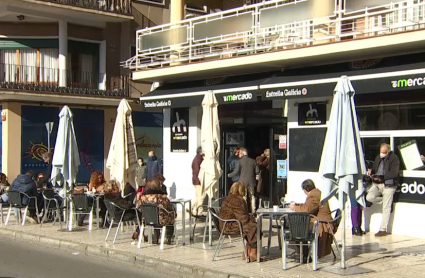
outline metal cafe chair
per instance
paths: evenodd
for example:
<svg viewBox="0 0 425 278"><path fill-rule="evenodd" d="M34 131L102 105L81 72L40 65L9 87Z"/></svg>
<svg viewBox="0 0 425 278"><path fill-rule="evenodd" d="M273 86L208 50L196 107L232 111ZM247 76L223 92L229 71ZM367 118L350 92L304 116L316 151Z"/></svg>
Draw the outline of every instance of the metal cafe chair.
<svg viewBox="0 0 425 278"><path fill-rule="evenodd" d="M303 260L303 246L308 245L310 249L307 259L312 257L313 265L313 270L316 271L317 269L318 236L318 227L319 219L314 215L307 213L289 213L283 216L282 217L282 252L282 266L283 270L286 270L286 256L287 246L292 245L298 245L300 249L300 262L304 261ZM310 224L312 218L316 220L314 224L312 229L310 229ZM285 231L285 222L290 230ZM289 243L294 242L296 243Z"/></svg>
<svg viewBox="0 0 425 278"><path fill-rule="evenodd" d="M170 212L163 208L156 205L150 204L142 204L140 208L141 208L141 210L142 216L144 220L142 223L139 236L137 249L138 248L140 248L144 230L146 227L150 227L152 231L157 230L161 230L161 235L160 250L163 250L164 246L166 227L167 225L162 225L159 220L159 214L160 210L167 214L175 214L175 212Z"/></svg>
<svg viewBox="0 0 425 278"><path fill-rule="evenodd" d="M196 210L196 215L192 215L195 219L192 234L193 239L195 235L195 231L197 223L201 221L205 221L205 223L207 223L208 211L208 198L207 195L204 199L203 204L197 207ZM206 229L206 228L204 228L204 237L205 239Z"/></svg>
<svg viewBox="0 0 425 278"><path fill-rule="evenodd" d="M217 230L220 234L218 242L216 246L212 261L216 260L215 259L219 254L221 247L226 236L230 236L229 237L237 235L241 237L242 241L243 249L247 263L249 259L246 250L246 245L245 240L243 234L243 229L241 224L239 220L233 219L224 220L217 215L217 211L214 208L210 207L209 209L212 219ZM237 223L239 227L239 233L231 233L226 231L226 226L230 223ZM220 227L220 226L220 222L222 222L224 226Z"/></svg>
<svg viewBox="0 0 425 278"><path fill-rule="evenodd" d="M125 222L136 220L137 220L138 227L140 228L140 220L138 216L138 212L136 208L132 208L128 210L125 209L120 207L114 203L110 201L106 200L104 200L105 205L107 209L107 212L109 216L110 222L109 228L105 239L105 242L107 242L111 229L114 223L114 221L118 223L117 229L113 240L113 244L115 244L116 238L119 230L121 226ZM127 219L125 217L125 213L130 210L134 210L135 212L135 218Z"/></svg>
<svg viewBox="0 0 425 278"><path fill-rule="evenodd" d="M40 221L38 213L37 197L33 196L31 197L27 194L23 192L10 191L6 194L8 194L10 206L9 207L8 213L6 219L5 225L7 225L10 217L11 210L14 209L18 209L18 221L20 221L21 215L21 210L24 209L24 215L22 218L22 225L23 227L25 223L25 219L27 215L28 209L35 209L36 211L36 216L39 223ZM25 197L29 200L27 204L23 204L23 198L26 198ZM32 200L34 201L34 206L30 205Z"/></svg>
<svg viewBox="0 0 425 278"><path fill-rule="evenodd" d="M341 247L338 243L336 239L334 231L336 232L338 228L341 221L341 215L342 217L341 211L340 209L336 209L331 212L331 214L334 214L334 219L329 221L321 220L318 222L326 224L333 238L333 242L338 253L340 254L340 250L339 248ZM336 259L336 255L332 247L332 252L335 259Z"/></svg>
<svg viewBox="0 0 425 278"><path fill-rule="evenodd" d="M0 215L1 219L1 222L3 225L4 221L3 208L10 207L10 203L9 202L5 203L4 202L0 202L0 209L1 217Z"/></svg>
<svg viewBox="0 0 425 278"><path fill-rule="evenodd" d="M214 209L217 215L218 214L220 213L220 209L223 201L226 197L221 197L223 198L215 199L217 200L212 199L211 204L211 208L215 208ZM209 235L207 232L209 227L208 222L209 224L209 212L206 217L206 220L204 228L203 243L205 243L207 235L207 233L209 237ZM214 221L212 224L215 225ZM217 229L218 231L218 228Z"/></svg>
<svg viewBox="0 0 425 278"><path fill-rule="evenodd" d="M42 218L40 227L42 227L44 222L45 221L50 211L53 214L54 218L53 226L56 222L58 219L60 226L61 230L62 228L62 224L61 215L63 212L65 208L64 203L65 203L62 199L62 203L60 205L58 198L60 198L55 192L55 191L51 189L47 189L42 191L42 195L44 199L44 213L43 218Z"/></svg>
<svg viewBox="0 0 425 278"><path fill-rule="evenodd" d="M70 217L72 218L76 216L83 215L89 215L89 229L87 230L91 231L92 229L93 220L94 202L94 197L83 193L81 194L72 194L70 197L72 210L71 208L70 213ZM72 229L71 222L70 225L69 230L71 230ZM73 220L74 224L77 222Z"/></svg>

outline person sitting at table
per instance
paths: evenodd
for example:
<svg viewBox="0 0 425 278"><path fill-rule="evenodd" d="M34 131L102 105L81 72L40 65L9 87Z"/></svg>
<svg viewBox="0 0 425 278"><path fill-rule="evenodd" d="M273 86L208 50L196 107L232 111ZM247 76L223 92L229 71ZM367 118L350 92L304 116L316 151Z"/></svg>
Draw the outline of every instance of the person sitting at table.
<svg viewBox="0 0 425 278"><path fill-rule="evenodd" d="M316 188L314 182L308 179L303 182L301 187L303 191L307 196L306 200L304 204L296 204L293 202L290 203L290 209L299 212L303 212L312 214L317 216L318 220L325 220L327 221L332 220L331 211L328 202L321 204L321 191ZM321 258L331 253L332 249L331 245L333 240L331 232L329 230L329 225L324 223L318 223L318 258ZM300 256L298 247L296 247L296 250L293 254L288 256L288 258L292 258L299 261ZM305 246L303 250L304 257L303 259L303 263L306 263L308 256L308 246ZM312 224L317 220L312 219Z"/></svg>
<svg viewBox="0 0 425 278"><path fill-rule="evenodd" d="M106 183L103 173L99 171L95 171L91 174L90 181L88 187L88 192L93 192L93 188L95 192L96 193L104 193L104 187ZM102 225L106 221L107 222L105 218L107 209L103 201L103 196L97 196L98 199L99 197L99 202L100 210L99 215L102 217L101 221ZM85 218L86 218L86 215L80 215L78 219L78 226L82 226Z"/></svg>
<svg viewBox="0 0 425 278"><path fill-rule="evenodd" d="M136 210L131 208L135 208L135 204L133 202L121 197L119 181L111 180L105 184L104 193L105 191L104 199L108 201L112 202L116 205L125 210L124 216L123 217L123 221L128 221L136 218ZM133 235L132 239L135 240L138 238L138 230ZM121 217L121 212L114 217L120 219ZM141 213L137 212L139 219L141 219Z"/></svg>
<svg viewBox="0 0 425 278"><path fill-rule="evenodd" d="M6 193L9 189L10 185L8 181L7 177L4 173L0 173L0 195L2 195ZM2 198L0 198L0 202L2 202Z"/></svg>
<svg viewBox="0 0 425 278"><path fill-rule="evenodd" d="M168 198L166 193L161 189L160 181L153 179L155 180L148 180L146 183L146 189L137 201L137 206L145 204L152 204L162 208L169 212L168 213L161 209L159 211L159 221L162 225L166 225L166 234L167 244L171 244L172 237L174 233L174 225L177 214L173 206ZM159 235L159 230L155 230L156 242L158 241ZM145 241L147 240L145 236Z"/></svg>
<svg viewBox="0 0 425 278"><path fill-rule="evenodd" d="M257 226L255 218L249 214L246 202L244 198L246 194L246 188L242 182L235 182L231 187L228 195L223 201L220 209L220 213L219 217L225 220L230 219L235 219L241 222L243 233L245 238L247 242L247 254L251 262L256 261L257 259ZM238 223L234 222L232 223L228 223L225 227L226 232L238 234L239 232L239 228ZM222 229L223 222L220 222L221 227ZM243 257L244 261L246 259Z"/></svg>
<svg viewBox="0 0 425 278"><path fill-rule="evenodd" d="M168 194L167 191L167 187L168 186L164 185L165 178L162 174L158 173L160 174L156 174L154 177L155 180L159 180L158 181L160 184L161 190L167 194Z"/></svg>

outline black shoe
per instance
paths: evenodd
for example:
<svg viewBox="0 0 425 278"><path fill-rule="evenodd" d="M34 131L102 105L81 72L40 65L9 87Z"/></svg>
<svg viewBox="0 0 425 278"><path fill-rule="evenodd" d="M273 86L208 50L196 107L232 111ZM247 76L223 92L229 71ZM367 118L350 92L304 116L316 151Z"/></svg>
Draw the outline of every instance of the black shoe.
<svg viewBox="0 0 425 278"><path fill-rule="evenodd" d="M359 226L359 230L364 236L366 234L365 230L364 232Z"/></svg>
<svg viewBox="0 0 425 278"><path fill-rule="evenodd" d="M77 223L78 226L83 226L84 218L83 217L79 217Z"/></svg>
<svg viewBox="0 0 425 278"><path fill-rule="evenodd" d="M354 227L353 230L353 235L359 236L363 236L363 233L359 227Z"/></svg>
<svg viewBox="0 0 425 278"><path fill-rule="evenodd" d="M292 254L285 256L289 259L294 259L299 261L300 255L299 253L295 252L292 253Z"/></svg>
<svg viewBox="0 0 425 278"><path fill-rule="evenodd" d="M308 260L308 263L312 263L312 258L310 257L308 258L307 256L303 256L303 260L302 264L306 264ZM293 259L295 260L295 262L300 263L300 258L298 253L298 258Z"/></svg>

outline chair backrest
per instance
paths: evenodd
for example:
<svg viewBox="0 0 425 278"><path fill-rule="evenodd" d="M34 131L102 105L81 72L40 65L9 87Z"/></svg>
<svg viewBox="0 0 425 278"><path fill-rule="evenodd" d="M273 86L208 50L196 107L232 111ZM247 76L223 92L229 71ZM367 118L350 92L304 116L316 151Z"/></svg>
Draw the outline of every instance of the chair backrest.
<svg viewBox="0 0 425 278"><path fill-rule="evenodd" d="M85 194L73 194L72 193L71 198L74 208L74 210L79 211L90 211L92 208L94 202L93 201L93 197L89 196Z"/></svg>
<svg viewBox="0 0 425 278"><path fill-rule="evenodd" d="M160 222L159 221L159 209L157 205L151 204L142 204L141 207L141 212L143 217L145 221L145 224L151 226L162 226Z"/></svg>
<svg viewBox="0 0 425 278"><path fill-rule="evenodd" d="M120 208L115 204L112 202L105 199L104 198L104 203L107 209L108 213L108 215L114 219L114 221L115 221L119 222L121 219L121 217L124 212L124 210Z"/></svg>
<svg viewBox="0 0 425 278"><path fill-rule="evenodd" d="M211 217L215 227L216 227L217 231L221 232L220 223L219 217L218 217L216 209L212 207L210 207L208 208L211 214Z"/></svg>
<svg viewBox="0 0 425 278"><path fill-rule="evenodd" d="M46 205L48 205L48 208L56 208L56 201L49 201L51 200L55 200L56 193L55 192L53 189L46 189L42 191L42 195L45 201L46 201Z"/></svg>
<svg viewBox="0 0 425 278"><path fill-rule="evenodd" d="M285 218L288 224L289 229L292 240L309 240L310 238L311 232L309 228L310 223L311 219L311 215L308 213L289 213Z"/></svg>
<svg viewBox="0 0 425 278"><path fill-rule="evenodd" d="M211 207L214 208L221 208L223 200L227 197L223 197L218 199L217 199L213 201L212 200Z"/></svg>
<svg viewBox="0 0 425 278"><path fill-rule="evenodd" d="M13 206L20 207L24 206L22 201L22 197L20 192L14 191L10 191L7 193L9 198L9 203Z"/></svg>

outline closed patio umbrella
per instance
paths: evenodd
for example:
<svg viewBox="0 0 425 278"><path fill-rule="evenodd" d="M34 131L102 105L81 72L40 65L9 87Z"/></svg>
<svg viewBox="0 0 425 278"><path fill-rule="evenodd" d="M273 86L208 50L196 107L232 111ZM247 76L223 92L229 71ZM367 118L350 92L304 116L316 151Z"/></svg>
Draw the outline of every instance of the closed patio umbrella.
<svg viewBox="0 0 425 278"><path fill-rule="evenodd" d="M68 106L64 106L59 115L59 123L57 135L52 162L52 183L54 184L63 178L64 183L63 194L64 200L66 200L66 194L67 190L66 185L68 184L71 190L76 181L76 177L78 172L78 168L80 164L79 150L78 149L73 123L73 115ZM69 212L67 206L66 217ZM70 228L72 224L70 223Z"/></svg>
<svg viewBox="0 0 425 278"><path fill-rule="evenodd" d="M132 115L131 116L132 110L126 99L122 99L117 110L117 117L115 123L113 134L107 160L106 166L110 171L110 179L114 179L120 183L122 188L122 196L124 193L124 185L128 182L135 188L135 170L137 167L137 156Z"/></svg>
<svg viewBox="0 0 425 278"><path fill-rule="evenodd" d="M364 198L362 198L364 190L362 179L366 172L363 150L360 139L355 106L354 101L354 96L355 92L349 80L346 76L342 76L335 87L332 107L319 170L320 174L324 177L322 191L322 201L327 200L337 193L340 208L342 212L341 229L342 244L341 253L341 268L346 269L345 254L345 205L347 196L354 196L361 205L364 206Z"/></svg>
<svg viewBox="0 0 425 278"><path fill-rule="evenodd" d="M203 111L201 127L201 145L204 155L204 159L201 165L199 176L203 194L208 194L209 200L209 206L211 206L211 198L213 198L218 190L218 182L222 174L222 170L218 159L220 151L220 127L218 117L218 103L215 95L211 92L207 92L202 102ZM211 232L211 217L209 217L209 244L212 245Z"/></svg>

